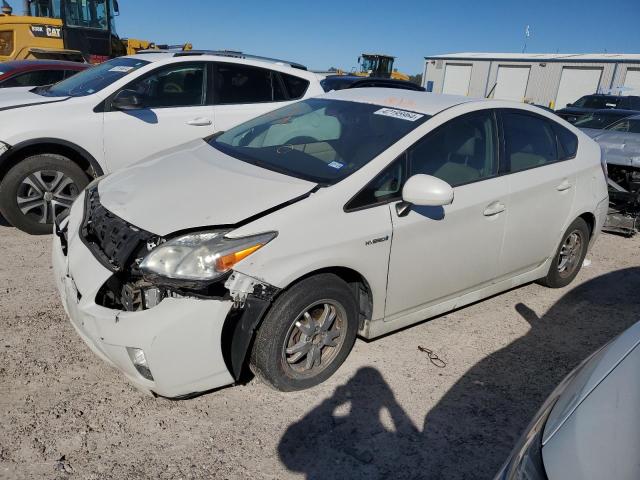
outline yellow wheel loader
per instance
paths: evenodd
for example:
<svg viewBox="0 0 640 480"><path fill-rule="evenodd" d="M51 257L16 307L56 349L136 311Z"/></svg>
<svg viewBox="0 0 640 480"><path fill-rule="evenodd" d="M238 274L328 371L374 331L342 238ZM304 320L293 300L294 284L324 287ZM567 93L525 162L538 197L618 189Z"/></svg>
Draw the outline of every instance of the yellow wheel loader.
<svg viewBox="0 0 640 480"><path fill-rule="evenodd" d="M23 10L22 15L13 14L13 9L6 0L0 0L2 6L0 16L0 61L31 58L59 59L97 63L119 56L133 54L142 49L179 48L190 50L192 45L172 46L157 45L149 41L132 39L119 39L115 27L115 17L119 15L119 8L117 0L23 0Z"/></svg>
<svg viewBox="0 0 640 480"><path fill-rule="evenodd" d="M395 60L394 56L379 54L363 53L358 59L358 63L359 71L353 73L356 75L366 77L370 76L374 77L389 78L408 81L410 76L393 69L393 65Z"/></svg>

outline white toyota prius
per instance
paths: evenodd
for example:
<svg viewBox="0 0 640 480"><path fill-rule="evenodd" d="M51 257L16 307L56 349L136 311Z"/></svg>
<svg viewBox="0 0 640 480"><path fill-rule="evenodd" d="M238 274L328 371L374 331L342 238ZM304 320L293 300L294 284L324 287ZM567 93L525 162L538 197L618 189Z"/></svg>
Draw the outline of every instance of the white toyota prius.
<svg viewBox="0 0 640 480"><path fill-rule="evenodd" d="M304 389L328 379L346 359L357 335L370 339L536 279L549 287L563 287L573 280L603 224L609 202L599 146L587 136L554 115L529 105L418 92L371 88L334 92L287 106L232 128L214 138L190 142L91 183L75 202L68 217L56 226L53 257L56 282L73 326L95 353L121 370L137 387L166 397L184 397L235 382L246 364L267 384L284 391Z"/></svg>

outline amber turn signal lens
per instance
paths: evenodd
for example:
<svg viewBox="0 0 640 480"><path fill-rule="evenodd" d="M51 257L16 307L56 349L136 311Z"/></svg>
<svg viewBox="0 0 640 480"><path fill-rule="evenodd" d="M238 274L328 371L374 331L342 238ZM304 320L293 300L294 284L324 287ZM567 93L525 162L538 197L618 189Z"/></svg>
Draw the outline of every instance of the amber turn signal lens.
<svg viewBox="0 0 640 480"><path fill-rule="evenodd" d="M232 253L219 257L216 261L216 270L219 272L224 272L230 269L237 263L256 251L264 245L262 244L258 244L248 248Z"/></svg>

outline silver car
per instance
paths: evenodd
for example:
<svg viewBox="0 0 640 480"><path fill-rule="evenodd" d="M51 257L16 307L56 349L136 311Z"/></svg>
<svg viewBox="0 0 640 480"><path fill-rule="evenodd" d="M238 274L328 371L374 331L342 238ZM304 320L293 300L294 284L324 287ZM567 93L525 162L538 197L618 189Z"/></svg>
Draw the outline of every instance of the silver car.
<svg viewBox="0 0 640 480"><path fill-rule="evenodd" d="M639 111L632 110L610 109L602 109L600 110L596 110L583 116L574 123L575 126L591 137L594 138L601 134L623 119L640 114Z"/></svg>
<svg viewBox="0 0 640 480"><path fill-rule="evenodd" d="M522 436L513 452L495 480L547 480L634 479L640 478L640 399L640 379L638 375L640 368L640 321L592 355L564 379L546 401Z"/></svg>
<svg viewBox="0 0 640 480"><path fill-rule="evenodd" d="M619 120L608 127L597 135L593 137L601 146L604 157L608 165L615 165L640 170L640 114Z"/></svg>

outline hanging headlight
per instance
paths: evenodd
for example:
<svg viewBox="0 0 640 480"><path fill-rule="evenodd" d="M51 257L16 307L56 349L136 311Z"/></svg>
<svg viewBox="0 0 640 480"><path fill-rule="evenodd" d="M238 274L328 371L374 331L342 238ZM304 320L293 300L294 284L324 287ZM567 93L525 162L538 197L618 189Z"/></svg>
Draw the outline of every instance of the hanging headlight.
<svg viewBox="0 0 640 480"><path fill-rule="evenodd" d="M175 280L181 280L203 282L208 282L216 280L232 269L234 265L250 255L265 245L277 236L277 232L271 232L240 238L228 238L224 236L230 231L210 231L183 235L163 243L150 252L141 262L140 267L143 273Z"/></svg>

